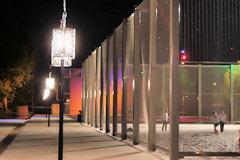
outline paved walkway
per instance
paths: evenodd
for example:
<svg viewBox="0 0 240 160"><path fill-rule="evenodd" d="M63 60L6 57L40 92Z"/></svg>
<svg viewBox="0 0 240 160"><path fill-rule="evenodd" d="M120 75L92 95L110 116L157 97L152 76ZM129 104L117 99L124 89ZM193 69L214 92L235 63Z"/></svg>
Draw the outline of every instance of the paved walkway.
<svg viewBox="0 0 240 160"><path fill-rule="evenodd" d="M150 153L146 151L146 148L139 146L141 145L132 146L130 141L120 141L113 138L112 137L97 131L93 128L85 125L82 125L77 122L70 119L66 117L64 124L64 152L63 156L64 160L133 160L167 160L169 159L167 155L160 152L156 152ZM19 127L16 131L16 128L11 131L7 128L8 138L5 138L6 144L8 146L2 147L3 150L0 154L0 160L58 160L58 122L57 117L52 117L51 125L49 128L47 125L47 119L43 116L34 116L25 126ZM186 157L182 160L214 160L222 160L239 159L239 157ZM1 142L0 149L3 144ZM8 144L8 139L11 141ZM1 131L1 124L0 129Z"/></svg>
<svg viewBox="0 0 240 160"><path fill-rule="evenodd" d="M16 127L14 126L1 126L0 129L0 143L9 133L10 135L11 131Z"/></svg>
<svg viewBox="0 0 240 160"><path fill-rule="evenodd" d="M63 156L64 160L127 160L147 160L161 160L160 155L152 153L145 152L141 147L134 147L130 145L126 142L119 141L105 134L97 132L95 129L88 126L82 125L77 122L67 120L64 124L64 154ZM47 127L47 121L44 116L42 117L33 117L26 125L22 127L20 131L12 142L8 146L3 152L0 156L1 160L58 160L58 122L55 120L52 122L50 127Z"/></svg>

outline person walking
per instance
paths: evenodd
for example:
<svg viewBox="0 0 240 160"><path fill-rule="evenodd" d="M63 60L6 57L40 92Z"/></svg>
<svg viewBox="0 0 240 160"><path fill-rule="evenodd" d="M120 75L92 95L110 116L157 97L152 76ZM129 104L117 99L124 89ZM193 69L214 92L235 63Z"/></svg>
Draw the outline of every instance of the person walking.
<svg viewBox="0 0 240 160"><path fill-rule="evenodd" d="M167 130L168 116L168 110L166 107L165 112L163 115L163 121L162 130L163 132L165 128L165 132Z"/></svg>
<svg viewBox="0 0 240 160"><path fill-rule="evenodd" d="M220 127L220 131L223 132L224 130L224 125L226 121L227 118L225 113L223 109L222 111L219 115Z"/></svg>
<svg viewBox="0 0 240 160"><path fill-rule="evenodd" d="M214 126L214 131L215 135L218 135L218 132L216 128L219 124L219 117L217 113L217 112L214 111L212 116L211 117L212 122L213 120Z"/></svg>

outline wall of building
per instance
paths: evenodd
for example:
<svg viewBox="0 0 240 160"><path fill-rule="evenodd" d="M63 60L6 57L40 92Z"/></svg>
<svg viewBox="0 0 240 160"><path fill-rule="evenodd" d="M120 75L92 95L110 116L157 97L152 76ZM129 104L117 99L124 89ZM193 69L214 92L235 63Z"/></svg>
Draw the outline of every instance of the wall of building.
<svg viewBox="0 0 240 160"><path fill-rule="evenodd" d="M82 79L79 77L74 77L70 78L70 103L69 114L74 115L75 115L79 114L79 110L82 110L82 100L81 96L82 88Z"/></svg>

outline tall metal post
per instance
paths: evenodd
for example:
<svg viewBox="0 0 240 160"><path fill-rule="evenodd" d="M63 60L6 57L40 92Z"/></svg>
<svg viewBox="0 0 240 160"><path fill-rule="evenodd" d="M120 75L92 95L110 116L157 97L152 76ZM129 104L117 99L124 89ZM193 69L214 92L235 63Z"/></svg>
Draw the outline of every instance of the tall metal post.
<svg viewBox="0 0 240 160"><path fill-rule="evenodd" d="M126 52L126 46L127 26L127 19L123 19L122 30L122 85L123 83L122 88L122 137L121 135L122 140L127 139L127 79L125 77L127 74L126 63L127 65Z"/></svg>
<svg viewBox="0 0 240 160"><path fill-rule="evenodd" d="M110 38L108 38L107 41L107 77L106 84L107 82L106 87L106 126L105 130L106 128L106 133L109 133L110 131L109 125L110 113L110 93L111 95L110 90L110 54L109 56L110 52L109 50L110 46L109 48L110 42Z"/></svg>
<svg viewBox="0 0 240 160"><path fill-rule="evenodd" d="M45 109L45 116L47 120L48 113L47 109L48 110L47 102L46 104Z"/></svg>
<svg viewBox="0 0 240 160"><path fill-rule="evenodd" d="M233 73L234 69L232 64L230 67L231 67L231 74L230 81L231 79L230 88L230 97L231 111L231 119L230 120L232 124L234 121L234 78L233 80L234 73L233 75L234 71Z"/></svg>
<svg viewBox="0 0 240 160"><path fill-rule="evenodd" d="M100 80L100 68L101 70L100 66L101 68L100 64L100 60L101 52L100 53L99 48L97 48L96 51L96 75L95 73L96 77L96 96L95 101L96 99L95 108L95 128L96 128L100 127L98 126L99 120L99 112L100 114L99 107L100 109L99 104L99 99L100 101L99 96Z"/></svg>
<svg viewBox="0 0 240 160"><path fill-rule="evenodd" d="M94 104L95 100L95 87L96 89L95 82L96 80L94 79L95 75L94 67L95 68L96 68L95 64L94 60L95 61L94 55L93 53L90 57L91 60L90 61L91 69L90 67L91 71L91 81L90 79L91 83L91 126L95 125L95 118L94 114L95 114L94 110L95 108Z"/></svg>
<svg viewBox="0 0 240 160"><path fill-rule="evenodd" d="M170 116L171 120L170 121L170 160L178 160L179 158L179 124L178 117L179 119L178 100L179 102L178 93L178 80L179 54L179 0L170 0L170 77L169 96Z"/></svg>
<svg viewBox="0 0 240 160"><path fill-rule="evenodd" d="M48 106L48 127L50 127L50 103Z"/></svg>
<svg viewBox="0 0 240 160"><path fill-rule="evenodd" d="M152 103L151 97L153 96L152 93L152 87L151 83L152 79L152 67L155 65L157 44L157 30L156 13L157 1L155 0L150 0L150 22L149 26L150 30L149 37L149 66L148 85L148 95L147 99L148 105L148 150L150 151L154 151L155 149L154 147L156 139L156 135L155 118L155 107Z"/></svg>
<svg viewBox="0 0 240 160"><path fill-rule="evenodd" d="M103 126L103 116L104 118L103 111L103 97L104 91L103 84L104 86L103 80L104 82L103 75L103 69L104 65L103 63L102 48L101 46L101 51L100 60L101 58L100 63L100 67L101 65L100 69L101 73L100 71L100 78L101 76L100 80L101 84L100 83L101 88L100 101L100 130L102 130Z"/></svg>
<svg viewBox="0 0 240 160"><path fill-rule="evenodd" d="M140 104L139 97L140 99L139 93L141 92L140 83L140 57L139 59L140 51L140 39L139 26L140 28L139 19L139 11L137 8L134 13L134 48L133 65L133 69L134 75L133 84L136 84L133 86L135 86L133 90L133 128L133 143L134 145L138 144L139 132L139 124L140 108Z"/></svg>
<svg viewBox="0 0 240 160"><path fill-rule="evenodd" d="M202 116L202 103L201 105L202 99L202 95L201 97L202 92L201 94L202 83L201 78L202 80L202 68L200 63L198 66L198 112L199 122L201 122Z"/></svg>
<svg viewBox="0 0 240 160"><path fill-rule="evenodd" d="M118 96L117 98L118 90L118 83L117 85L118 81L118 55L116 49L116 31L114 31L113 36L113 78L114 76L113 81L114 81L113 90L114 95L113 96L113 133L112 131L113 136L115 136L117 132L117 122L118 124L117 117L117 102Z"/></svg>
<svg viewBox="0 0 240 160"><path fill-rule="evenodd" d="M61 96L60 107L59 122L59 141L58 156L58 160L62 160L63 158L63 101L64 95L63 97L64 89L63 91L64 87L64 61L65 60L61 59Z"/></svg>
<svg viewBox="0 0 240 160"><path fill-rule="evenodd" d="M87 75L87 82L86 80L87 84L86 82L87 86L86 84L87 88L87 106L86 104L87 108L87 124L90 125L91 123L90 119L91 115L90 113L91 103L90 104L91 100L90 95L91 95L90 88L91 90L90 76L89 74L85 74ZM90 55L87 59L87 64L86 73L90 73Z"/></svg>

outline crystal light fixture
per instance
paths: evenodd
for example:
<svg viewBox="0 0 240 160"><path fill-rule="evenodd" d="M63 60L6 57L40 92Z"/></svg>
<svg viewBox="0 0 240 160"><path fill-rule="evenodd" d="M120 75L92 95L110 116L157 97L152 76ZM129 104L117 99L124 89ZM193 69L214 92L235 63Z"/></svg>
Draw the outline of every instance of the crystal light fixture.
<svg viewBox="0 0 240 160"><path fill-rule="evenodd" d="M60 67L60 63L61 59L63 59L67 61L66 66L71 66L71 61L70 63L68 62L75 58L75 37L76 31L75 29L67 28L56 28L54 29L53 29L51 49L52 49L51 52L52 65L54 66L56 65Z"/></svg>
<svg viewBox="0 0 240 160"><path fill-rule="evenodd" d="M55 86L55 79L51 77L51 72L49 72L49 78L46 78L46 89L53 90Z"/></svg>

